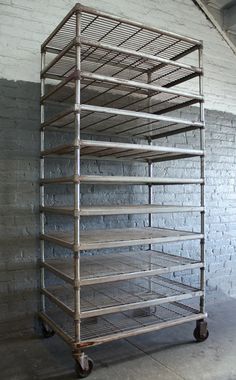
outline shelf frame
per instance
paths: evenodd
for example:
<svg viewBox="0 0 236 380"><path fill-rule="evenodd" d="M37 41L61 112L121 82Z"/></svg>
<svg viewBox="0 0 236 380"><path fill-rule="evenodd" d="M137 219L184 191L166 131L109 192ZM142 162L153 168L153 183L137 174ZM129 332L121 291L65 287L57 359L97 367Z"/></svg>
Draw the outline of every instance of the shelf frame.
<svg viewBox="0 0 236 380"><path fill-rule="evenodd" d="M68 177L45 178L40 181L40 185L59 184L71 184L75 183L80 184L78 183L89 184L105 184L109 185L122 184L145 185L149 184L158 185L165 185L188 184L202 184L204 179L184 178L157 178L143 177L119 176L85 175L81 176L76 175Z"/></svg>
<svg viewBox="0 0 236 380"><path fill-rule="evenodd" d="M145 125L150 125L150 120L154 122L163 122L170 123L176 125L183 125L180 130L175 127L172 131L163 133L164 134L157 133L149 137L153 140L166 136L186 132L193 130L200 129L204 127L204 123L197 121L192 121L179 118L161 115L152 113L144 112L139 112L121 109L106 107L96 106L84 104L79 105L75 104L73 108L59 114L45 121L41 125L41 129L44 130L49 128L56 124L58 124L66 118L70 117L70 123L74 122L77 113L81 112L83 116L83 111L94 113L104 113L108 115L116 116L119 115L125 117L125 116L132 117L133 120L146 119L147 121ZM87 126L81 129L81 133L87 133ZM99 132L99 134L107 135L108 134ZM56 129L59 130L60 126ZM111 129L111 135L112 133L112 126Z"/></svg>
<svg viewBox="0 0 236 380"><path fill-rule="evenodd" d="M81 156L83 159L93 157L104 159L108 158L111 159L137 160L145 162L158 162L168 160L196 157L204 155L204 150L194 149L180 148L157 146L152 146L150 144L134 144L102 141L84 140L76 141L72 144L68 144L49 148L41 152L41 156L48 157L59 155L66 155L73 154L75 149L80 146L81 152ZM86 153L86 149L91 151Z"/></svg>
<svg viewBox="0 0 236 380"><path fill-rule="evenodd" d="M139 229L137 228L116 229L100 230L81 231L79 236L84 238L79 244L75 244L72 233L45 233L40 235L40 239L71 249L73 251L98 249L107 248L115 248L148 244L154 244L174 242L179 241L198 240L204 237L204 235L198 232L183 231L183 230L164 229L153 227L148 227Z"/></svg>
<svg viewBox="0 0 236 380"><path fill-rule="evenodd" d="M41 71L41 78L45 78L49 69L53 67L61 58L68 55L71 58L75 58L74 51L69 54L70 50L75 47L79 45L84 46L88 46L93 47L99 49L99 48L105 50L112 51L130 56L138 57L146 60L147 61L155 62L159 63L163 65L170 65L178 68L182 68L188 70L193 77L204 74L201 67L199 67L178 62L158 56L147 54L142 52L116 46L93 41L82 37L80 38L75 37L63 50L56 52L52 50L51 52L57 54L53 60ZM159 65L151 70L151 72L158 70L160 65Z"/></svg>
<svg viewBox="0 0 236 380"><path fill-rule="evenodd" d="M190 38L98 11L77 3L41 46L41 87L40 106L41 110L40 145L40 292L41 305L39 317L70 345L76 358L83 354L83 348L160 329L181 324L190 321L203 321L207 316L205 308L205 127L203 81L203 42ZM200 241L200 261L153 268L151 261L148 270L131 270L127 273L116 273L101 276L83 277L81 266L81 251L85 251L145 245L152 251L154 244L162 244L174 242L183 242L190 240ZM87 287L121 281L147 278L150 293L153 288L152 277L189 269L200 270L200 286L190 291L137 302L133 302L87 310L82 310L81 289ZM190 315L153 324L88 338L83 337L82 320L97 318L133 310L145 309L168 303L179 305L185 310L189 309ZM85 207L81 205L80 196L82 184L109 185L123 184L128 185L144 185L148 187L148 207L141 205L118 210L114 207ZM80 170L82 158L91 159L104 159L101 153L99 158L99 149L104 149L108 158L123 159L127 156L132 159L143 160L148 168L148 177L138 177L82 175ZM131 214L142 213L148 215L148 227L141 229L126 229L81 231L81 216L110 215L119 215L124 213ZM153 187L160 185L178 185L191 184L200 186L200 207L184 206L161 207L154 204ZM190 157L200 157L200 178L155 178L153 174L153 164L163 161ZM200 232L196 232L161 229L154 226L153 213L178 212L196 212L200 212ZM73 208L48 207L45 203L45 194L48 186L52 184L70 184L73 189L74 201ZM200 141L200 148L195 150L174 148L153 145L154 140L199 129ZM74 162L74 175L58 178L45 178L46 158L61 155L66 158L68 153L72 155ZM71 261L74 272L70 275L45 259L46 241L72 250ZM53 294L50 288L46 288L45 271L54 275L65 282L72 288L73 300L73 307L69 306ZM45 226L46 213L65 214L73 217L73 230L70 234L47 232ZM50 105L54 95L58 95L60 90L69 88L73 90L73 107L48 119L45 107ZM45 149L46 132L54 128L61 130L69 125L73 126L74 139L72 144ZM68 333L47 314L46 301L53 303L73 320L73 333ZM103 136L146 138L148 145L82 140L81 134L95 134ZM164 114L198 103L200 118L196 121ZM100 67L93 70L82 69L82 62L87 60L93 63L94 56L90 57L92 51L100 51L106 52L102 57ZM123 107L119 103L121 95L105 104L100 105L101 96L115 90L124 91L127 103ZM82 102L81 94L90 84L103 87L104 92ZM197 94L180 90L176 86L197 77L198 85ZM113 74L96 72L105 66L116 65L115 58L104 60L108 54L123 57L117 64L119 71ZM73 62L75 67L62 73L50 71L67 58ZM199 310L194 310L179 302L199 296L200 301ZM198 66L189 65L179 60L194 52L198 52ZM155 74L163 68L167 70L168 79L155 84ZM100 38L94 36L97 20L106 20L101 25ZM57 84L46 94L46 79L53 79ZM133 74L128 79L118 76L128 67ZM137 103L145 98L148 106L137 108ZM97 121L85 123L88 116L97 117ZM129 97L136 94L136 100L129 103ZM154 95L164 94L157 102ZM130 33L127 39L124 31L130 28ZM166 108L158 107L158 103L166 103ZM117 37L114 32L117 27L121 28ZM47 59L49 54L54 56L48 64ZM139 66L141 61L150 66ZM83 155L83 149L91 152ZM64 103L72 97L67 95ZM85 33L90 28L90 37ZM83 55L86 47L88 55ZM101 119L101 114L105 114L105 119ZM158 39L158 48L154 43ZM127 56L129 61L123 63ZM133 40L132 49L129 44ZM135 69L138 74L133 76ZM107 20L111 24L108 28Z"/></svg>
<svg viewBox="0 0 236 380"><path fill-rule="evenodd" d="M75 342L80 342L81 338L81 306L80 285L79 287L80 279L80 213L80 181L74 181L74 208L75 212L74 219L74 246L79 248L74 249L74 314L75 338ZM75 148L74 155L74 177L80 177L80 147L79 145ZM81 120L80 113L76 113L75 128L75 141L80 141ZM77 78L76 82L75 93L75 100L76 104L80 104L81 100L81 85L80 78ZM80 45L76 45L76 70L79 72L81 69L81 49ZM80 39L81 31L81 13L77 12L76 15L76 37Z"/></svg>
<svg viewBox="0 0 236 380"><path fill-rule="evenodd" d="M89 276L83 273L83 269L86 264L86 261L83 265L83 257L81 260L81 274L80 287L85 286L98 284L111 283L113 282L154 276L164 274L189 270L193 270L198 269L203 267L203 263L199 261L187 259L184 263L185 264L178 262L183 258L165 253L165 258L171 262L167 265L161 265L156 263L156 268L153 268L152 262L150 258L150 252L153 252L155 258L155 251L150 251L150 246L148 251L143 251L143 255L149 254L149 261L150 265L149 269L133 269L129 271L125 271L124 273L111 273L96 275L95 272L93 276L91 275ZM41 263L44 268L60 278L64 281L72 286L74 285L74 277L72 271L73 268L70 266L71 262L69 257L63 264L58 266L58 262L55 263L54 260L50 261L45 261ZM121 253L120 258L122 263L122 256L125 255ZM135 260L135 254L132 253L132 255ZM67 269L69 264L69 270Z"/></svg>
<svg viewBox="0 0 236 380"><path fill-rule="evenodd" d="M117 215L122 215L126 214L130 215L139 214L147 214L152 215L152 214L175 213L187 213L200 212L204 211L204 208L200 206L194 206L172 205L157 205L152 203L145 205L125 205L103 206L81 206L80 210L75 210L74 207L67 207L45 206L40 208L40 212L56 214L61 215L66 215L78 217L79 216L94 216ZM148 226L151 227L151 225Z"/></svg>
<svg viewBox="0 0 236 380"><path fill-rule="evenodd" d="M113 294L109 294L110 285L108 283L100 289L98 284L96 288L92 287L91 291L96 293L96 301L92 302L89 298L87 300L86 294L82 300L86 304L81 306L80 315L80 320L129 311L139 310L145 308L153 307L170 303L188 300L197 297L201 297L203 293L201 290L195 287L179 283L173 280L169 280L164 278L155 280L149 279L153 282L153 286L157 285L159 280L161 282L161 286L167 290L168 288L172 289L173 294L165 294L165 290L163 289L159 292L155 290L140 286L140 290L146 290L141 296L131 291L127 291L130 297L129 302L121 301L118 295L118 299ZM41 290L41 291L49 301L55 304L69 316L75 319L76 317L76 306L74 303L74 309L70 306L69 306L71 298L71 287L65 287L69 292L66 296L66 304L61 298L63 295L65 290L62 286L55 289L50 290L46 288ZM119 294L126 293L126 289L123 292L123 288L119 289L119 282L113 285ZM107 300L107 304L102 303L103 297ZM58 289L59 296L53 293ZM176 286L177 290L172 288L171 286ZM111 301L115 301L115 304L111 305ZM182 287L182 292L179 291ZM77 340L76 335L75 338Z"/></svg>
<svg viewBox="0 0 236 380"><path fill-rule="evenodd" d="M153 325L139 328L116 333L97 338L83 340L79 343L75 343L73 336L69 334L63 329L53 320L44 312L39 312L39 317L49 326L71 347L79 350L84 348L98 345L110 342L116 340L156 331L160 330L164 328L172 327L180 325L186 323L201 320L207 319L207 313L200 313L195 310L195 314L185 317L179 318L175 320L154 324Z"/></svg>

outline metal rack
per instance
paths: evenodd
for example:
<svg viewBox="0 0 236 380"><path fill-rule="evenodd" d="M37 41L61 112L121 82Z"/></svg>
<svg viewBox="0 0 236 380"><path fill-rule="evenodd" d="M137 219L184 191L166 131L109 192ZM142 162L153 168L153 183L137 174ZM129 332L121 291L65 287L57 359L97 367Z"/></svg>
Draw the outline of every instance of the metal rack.
<svg viewBox="0 0 236 380"><path fill-rule="evenodd" d="M91 346L191 321L198 322L193 334L198 342L208 338L204 297L205 289L204 262L204 127L202 42L108 14L77 4L73 8L41 46L41 161L40 178L41 308L39 315L44 336L49 337L56 332L71 346L76 363L76 371L79 377L87 377L93 368L92 360L84 353L84 349ZM97 185L145 186L148 190L147 202L139 204L87 205L81 204L81 187L85 185ZM153 187L164 185L200 185L200 205L170 205L155 203ZM143 176L99 175L81 173L81 159L138 163L147 168L147 174ZM81 229L81 218L115 215L137 215L148 215L148 223L143 227ZM189 159L196 157L200 160L200 178L183 178L161 177L154 174L155 164L172 160ZM155 214L167 215L171 213L201 214L199 231L157 227ZM196 259L173 252L168 253L155 249L155 245L186 241L200 242L200 257ZM163 141L158 145L156 141L165 137L191 132L195 131L195 141L199 137L199 148L167 146ZM73 190L73 204L60 205L47 202L47 190L52 186L59 188L66 186ZM173 273L198 270L200 280L196 287L173 278ZM47 165L54 165L67 160L73 163L73 173L62 175L52 175L64 170L47 170ZM70 216L74 224L68 228L53 227L46 219ZM186 120L179 110L188 109L190 116L192 104L197 106L199 111L196 119ZM56 255L54 251L55 247L60 247L68 253ZM193 307L187 302L200 299L199 307ZM70 141L56 137L73 133Z"/></svg>

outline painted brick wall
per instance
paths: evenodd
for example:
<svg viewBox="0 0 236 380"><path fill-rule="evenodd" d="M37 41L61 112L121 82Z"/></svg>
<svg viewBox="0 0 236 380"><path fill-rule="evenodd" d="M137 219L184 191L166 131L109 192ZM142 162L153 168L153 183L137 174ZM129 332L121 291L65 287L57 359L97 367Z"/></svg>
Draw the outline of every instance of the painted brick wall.
<svg viewBox="0 0 236 380"><path fill-rule="evenodd" d="M40 44L57 23L74 4L71 0L46 1L10 0L1 0L0 5L0 44L1 48L0 59L0 132L1 139L0 160L1 175L0 180L0 307L0 331L4 331L10 322L18 321L17 325L12 324L10 328L23 329L32 327L32 316L37 308L37 292L38 274L37 269L38 247L38 204L39 140L39 51ZM144 10L142 0L122 1L103 1L93 0L85 3L103 10L177 32L204 39L205 51L205 85L207 101L206 122L206 146L207 150L206 167L206 206L207 289L209 301L236 295L236 182L235 178L236 166L236 101L235 56L210 24L190 0L146 1ZM155 199L168 203L183 199L187 203L193 201L192 188L186 187L183 194L177 187L164 187L155 191ZM185 175L187 170L194 178L199 174L196 160L190 160L187 165L182 162L163 164L158 165L158 172L167 171L169 175ZM126 166L94 162L89 167L86 163L83 170L113 172L118 170L127 174L137 169ZM108 197L112 200L125 198L128 192L120 187L113 195L106 188L96 194L97 200ZM177 136L159 142L179 146L193 142L194 135ZM132 201L145 199L147 193L139 186L131 196ZM190 225L197 223L197 218L183 219L179 214L175 219L176 225L183 226L189 221ZM92 186L83 193L83 201L88 202L94 198L94 190ZM178 245L171 247L181 251L186 248L191 256L195 248L190 244L185 247ZM136 223L134 217L119 219L119 223L127 222L131 225ZM158 218L159 223L173 224L173 219ZM106 225L111 226L114 221L110 218L102 218ZM93 219L89 224L94 227L102 221ZM198 199L197 192L193 198Z"/></svg>
<svg viewBox="0 0 236 380"><path fill-rule="evenodd" d="M207 108L236 113L236 89L235 56L212 25L195 5L192 0L144 0L119 0L88 0L83 3L103 11L113 13L119 16L130 18L137 21L198 39L203 40L205 49L204 54L206 106ZM0 77L7 79L39 82L40 58L40 46L42 42L74 5L76 1L70 0L0 0Z"/></svg>

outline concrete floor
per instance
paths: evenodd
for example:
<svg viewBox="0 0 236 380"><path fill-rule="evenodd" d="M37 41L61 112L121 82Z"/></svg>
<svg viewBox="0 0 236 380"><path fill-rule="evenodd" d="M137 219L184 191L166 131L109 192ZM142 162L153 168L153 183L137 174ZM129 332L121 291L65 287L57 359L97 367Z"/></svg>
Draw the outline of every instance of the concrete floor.
<svg viewBox="0 0 236 380"><path fill-rule="evenodd" d="M236 380L236 300L232 299L220 305L212 305L208 307L209 317L209 327L210 335L207 341L197 344L192 338L194 324L192 323L132 338L93 348L88 351L89 355L94 359L95 367L89 378L91 380L184 380L211 380ZM72 380L76 378L73 370L74 362L71 356L69 348L57 337L45 340L34 337L25 336L0 341L0 380L7 380Z"/></svg>

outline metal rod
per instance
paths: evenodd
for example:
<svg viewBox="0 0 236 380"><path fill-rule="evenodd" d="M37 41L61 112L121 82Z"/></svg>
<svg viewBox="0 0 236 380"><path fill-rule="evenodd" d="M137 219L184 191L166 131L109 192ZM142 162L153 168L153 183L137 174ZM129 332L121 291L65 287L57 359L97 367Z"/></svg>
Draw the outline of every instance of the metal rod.
<svg viewBox="0 0 236 380"><path fill-rule="evenodd" d="M97 10L80 4L78 4L74 7L79 11L93 14L96 16L104 17L108 19L109 19L130 25L135 26L139 28L155 32L187 42L198 45L202 45L202 41L191 38L175 33L167 31L154 27L148 26L139 22L135 21L132 21L128 19L113 15L103 12Z"/></svg>
<svg viewBox="0 0 236 380"><path fill-rule="evenodd" d="M203 126L203 123L195 121L197 122L187 120L183 120L179 118L175 118L156 114L150 114L147 112L139 112L121 109L104 107L100 106L96 106L85 104L78 105L77 103L73 110L69 110L59 114L43 123L42 122L41 128L43 129L60 120L69 115L74 114L81 111L87 111L98 112L117 115L128 116L136 118L141 118L153 120L158 121L164 121L172 123L187 125L188 127L192 126L196 128L199 128Z"/></svg>
<svg viewBox="0 0 236 380"><path fill-rule="evenodd" d="M128 69L134 69L135 72L139 71L139 73L137 73L129 79L133 80L139 77L141 74L146 72L147 71L139 68L137 66L147 60L140 57L138 57L138 59L134 62L129 62L129 64L125 65L115 73L115 77L116 76L124 71ZM159 36L156 36L149 41L141 45L136 51L136 53L137 53L145 47L152 43L159 38L160 38L160 34ZM102 62L94 71L93 69L93 73L99 70L104 66L108 64L114 60L114 58L119 56L119 52L115 56L115 57L110 58L105 62L107 63ZM96 98L97 97L106 94L106 93L119 87L119 84L114 84L111 88L104 91L99 95L94 96L88 101L90 102ZM132 35L128 37L123 41L119 43L117 47L119 47L126 42L131 38L137 34L136 30ZM133 90L119 97L116 100L129 96L136 92L135 88ZM127 55L125 55L125 57L121 60L119 60L119 64L118 67L119 69L121 63L126 59ZM113 103L114 100L112 100L103 104L103 106ZM106 56L110 55L109 51L100 59L103 60ZM89 84L84 87L83 86L83 90L89 86L92 85L90 84ZM83 60L87 60L88 54L86 58L83 57ZM95 84L96 81L91 82ZM97 49L95 47L95 49L93 51ZM129 105L131 104L127 104L127 106Z"/></svg>
<svg viewBox="0 0 236 380"><path fill-rule="evenodd" d="M62 238L53 236L49 234L41 234L40 237L41 240L46 240L52 243L54 243L67 248L73 250L74 244Z"/></svg>
<svg viewBox="0 0 236 380"><path fill-rule="evenodd" d="M148 300L122 305L106 307L93 310L85 311L80 314L82 319L98 316L105 315L113 313L121 312L129 310L135 310L147 307L159 305L171 302L173 302L190 299L196 297L200 296L204 293L203 292L199 290L197 290L192 292L178 295L170 296L159 298L152 300Z"/></svg>
<svg viewBox="0 0 236 380"><path fill-rule="evenodd" d="M74 312L74 311L63 302L52 294L51 292L46 289L41 289L41 291L49 300L55 304L70 316L73 318L75 313Z"/></svg>
<svg viewBox="0 0 236 380"><path fill-rule="evenodd" d="M69 82L73 80L78 76L76 72L73 72L72 74L60 81L58 85L54 86L51 91L50 91L41 98L41 102L43 102L48 98L50 97L55 93L62 88Z"/></svg>
<svg viewBox="0 0 236 380"><path fill-rule="evenodd" d="M112 275L112 274L102 276L87 278L85 277L81 279L80 284L82 286L89 286L97 284L102 284L124 280L127 280L146 277L151 277L162 274L166 274L172 272L183 271L197 269L203 267L203 263L199 262L189 262L191 263L179 264L172 264L168 266L161 268L137 271L131 271L127 273L121 274L116 274ZM74 279L57 268L50 263L44 263L43 265L46 269L73 286L74 284ZM168 256L166 260L168 261Z"/></svg>
<svg viewBox="0 0 236 380"><path fill-rule="evenodd" d="M201 74L202 72L201 68L192 65L188 65L183 63L176 62L172 60L163 58L149 54L144 53L142 52L129 49L112 45L104 43L93 41L82 37L81 40L81 45L85 45L92 46L98 48L104 49L105 50L114 51L119 53L137 57L143 58L146 60L150 60L150 61L163 63L165 65L171 65L180 68L184 68L198 73ZM158 65L155 69L156 70L158 69Z"/></svg>
<svg viewBox="0 0 236 380"><path fill-rule="evenodd" d="M43 312L40 312L38 315L48 326L52 328L52 330L56 332L67 344L71 345L75 342L74 341L70 335L68 334L59 326L50 318Z"/></svg>
<svg viewBox="0 0 236 380"><path fill-rule="evenodd" d="M56 268L52 265L48 263L44 262L43 261L42 266L45 268L49 271L51 272L62 279L66 282L70 284L70 285L74 285L74 279L69 276L63 272Z"/></svg>
<svg viewBox="0 0 236 380"><path fill-rule="evenodd" d="M112 184L110 185L119 184L134 184L139 185L143 184L144 185L148 184L165 185L170 184L168 185L185 184L200 184L204 181L202 179L184 178L159 178L161 177L156 178L127 176L117 176L87 175L81 176L64 177L52 178L46 178L41 180L41 184L47 184L62 183L60 184L70 183L99 184L107 184L105 185Z"/></svg>
<svg viewBox="0 0 236 380"><path fill-rule="evenodd" d="M182 96L187 98L196 99L202 102L204 98L203 95L199 95L191 94L190 93L177 90L170 89L165 87L155 85L147 84L141 82L137 82L132 80L128 80L115 77L111 77L103 75L97 74L92 73L84 71L80 71L82 72L80 73L82 78L92 79L98 81L117 84L126 86L127 87L134 87L138 89L150 90L154 92L160 92L167 93L175 95Z"/></svg>
<svg viewBox="0 0 236 380"><path fill-rule="evenodd" d="M196 310L196 314L179 318L175 320L172 320L159 323L134 329L123 331L115 334L111 334L104 336L96 338L86 339L82 341L81 346L84 347L89 347L101 344L106 343L119 339L126 338L137 335L159 330L170 327L179 325L185 323L189 322L203 319L207 317L207 313L197 313L197 311Z"/></svg>
<svg viewBox="0 0 236 380"><path fill-rule="evenodd" d="M45 242L42 240L40 240L40 257L42 264L45 260ZM45 222L45 216L44 212L40 212L40 234L44 234L45 232L44 224ZM41 267L40 272L40 285L41 289L45 289L45 274L44 269L45 268ZM45 175L44 161L44 157L40 157L40 180L44 179ZM45 190L44 185L40 185L40 207L44 207L45 204L44 200L44 196ZM40 107L40 111L41 124L44 123L45 115L44 105L42 103ZM44 149L44 132L42 129L40 132L40 148L42 152ZM45 302L45 297L43 293L41 293L41 310L44 311L46 307ZM45 79L41 78L41 96L44 96L45 92ZM43 69L45 65L45 52L41 53L41 69Z"/></svg>
<svg viewBox="0 0 236 380"><path fill-rule="evenodd" d="M81 104L80 107L81 110L88 111L100 112L109 114L113 114L127 116L140 118L144 118L152 120L161 121L166 121L188 125L190 125L198 127L202 127L204 123L198 122L192 122L187 120L183 120L179 118L176 118L159 115L154 114L150 114L146 112L139 112L121 109L104 107L85 104ZM77 109L79 108L77 105Z"/></svg>
<svg viewBox="0 0 236 380"><path fill-rule="evenodd" d="M56 122L64 118L69 115L74 115L74 113L79 111L79 108L77 107L76 106L77 110L72 109L71 111L71 109L56 115L57 116L55 116L51 118L47 121L42 123L41 125L41 129L44 129L46 127L51 125L51 124Z"/></svg>
<svg viewBox="0 0 236 380"><path fill-rule="evenodd" d="M156 140L161 138L166 137L177 134L187 132L201 128L203 127L201 126L193 126L189 125L191 126L176 129L171 131L164 132L154 135L151 136L152 141L153 140Z"/></svg>
<svg viewBox="0 0 236 380"><path fill-rule="evenodd" d="M204 264L200 271L200 286L203 294L200 298L200 310L203 314L205 311L205 209L201 213L201 233L204 237L200 240L201 260ZM201 179L204 181L201 185L201 207L205 207L205 156L203 155L200 159L200 164L201 166L200 171ZM203 128L201 128L200 133L200 149L205 151L205 121L204 108L204 104L202 101L200 104L200 120L203 124ZM201 46L199 49L199 66L203 68L203 49ZM203 92L203 75L199 79L199 92L202 96Z"/></svg>
<svg viewBox="0 0 236 380"><path fill-rule="evenodd" d="M199 101L195 99L196 100L192 100L184 102L180 102L179 104L175 104L174 106L170 106L161 110L162 111L153 112L154 115L161 115L184 107L188 107L190 105L198 103ZM134 120L137 119L141 116L136 116L133 120L127 121L128 120L121 122L120 120L117 124L111 123L113 124L109 127L104 128L98 131L100 133L105 131L107 133L109 129L111 130L114 128L123 126L128 124L131 123L133 124ZM116 115L113 115L85 126L83 129L84 130L92 126L94 129L94 126L108 121L109 120L116 118ZM117 135L121 135L125 132L129 132L131 131L135 132L133 136L139 136L137 135L143 134L143 132L135 133L136 126L130 126L132 127L128 127L124 130L123 128L120 132L116 132ZM139 99L128 103L124 106L123 106L118 109L123 109L131 106L132 105L137 104L142 101L143 103L143 99ZM152 102L152 106L160 106L164 101L160 102ZM149 125L153 124L149 122L148 124L137 125L137 129L139 129L144 126ZM139 115L142 110L143 112L147 110L147 109L146 105L145 107L139 108ZM170 98L165 102L173 101L178 96L173 96L171 100ZM90 113L82 117L83 120L88 116L92 113ZM109 104L113 103L113 101L112 101L107 103ZM158 126L156 129L158 130Z"/></svg>
<svg viewBox="0 0 236 380"><path fill-rule="evenodd" d="M44 50L50 42L57 33L66 23L73 14L77 12L85 12L91 14L93 14L98 17L104 17L111 20L117 21L120 23L124 23L128 25L134 26L138 28L143 29L160 34L167 36L190 43L196 45L201 45L202 43L201 41L174 33L157 28L145 25L139 22L132 21L128 19L119 17L103 12L84 6L78 3L65 17L43 43L41 46L41 49Z"/></svg>
<svg viewBox="0 0 236 380"><path fill-rule="evenodd" d="M87 250L105 248L115 248L147 244L157 244L171 242L192 240L204 238L201 233L190 232L188 231L180 231L174 230L177 234L171 234L171 235L163 233L164 232L168 232L168 229L162 229L156 228L157 234L161 229L162 233L162 236L150 236L145 237L137 238L126 236L118 239L117 237L112 240L107 239L103 241L96 239L91 241L87 240L81 242L79 247L71 243L71 239L70 235L61 237L60 234L45 234L40 236L41 239L46 240L51 242L68 248L75 251L82 250ZM103 234L103 230L99 230L99 233ZM170 230L172 232L173 230Z"/></svg>
<svg viewBox="0 0 236 380"><path fill-rule="evenodd" d="M110 282L114 282L124 280L128 280L137 278L150 277L157 276L155 275L165 274L176 271L181 271L191 269L196 269L200 268L204 265L201 262L197 263L171 266L170 268L165 267L167 268L152 269L144 271L131 272L124 274L95 277L81 280L81 286L85 286L97 284L102 284Z"/></svg>
<svg viewBox="0 0 236 380"><path fill-rule="evenodd" d="M130 206L128 204L117 207L117 205L105 206L82 206L79 211L75 211L72 207L55 207L53 206L41 208L45 213L50 213L62 215L79 216L90 216L113 215L122 215L127 214L131 215L138 214L147 214L147 211L150 211L151 215L155 213L155 214L164 213L182 213L189 212L191 213L196 212L200 212L204 210L204 208L199 206L185 206L179 205L175 206L155 204L151 203L153 204L135 205Z"/></svg>
<svg viewBox="0 0 236 380"><path fill-rule="evenodd" d="M74 320L75 328L75 341L79 342L81 338L80 323L81 306L80 301L80 249L79 251L80 241L80 217L79 213L80 209L80 183L78 182L74 184L74 246L79 248L74 252L74 299L75 321ZM79 178L80 174L80 146L76 145L74 153L74 176ZM80 142L80 112L75 113L75 142ZM81 67L81 47L79 44L75 46L76 52L76 69L78 73L80 73ZM75 103L79 105L81 101L80 100L80 74L75 81ZM76 38L79 39L81 34L81 15L78 11L76 14Z"/></svg>
<svg viewBox="0 0 236 380"><path fill-rule="evenodd" d="M87 148L102 148L106 149L111 148L118 149L126 151L127 150L131 150L135 152L141 150L148 152L159 153L157 152L164 153L168 153L185 154L190 156L199 156L203 155L204 151L195 149L172 147L161 146L157 146L149 144L137 144L125 143L102 141L88 140L80 139L80 144L77 140L73 145L63 145L44 150L41 155L45 156L51 154L59 152L64 149L71 148L71 150L80 145L81 147Z"/></svg>
<svg viewBox="0 0 236 380"><path fill-rule="evenodd" d="M67 54L68 50L69 52L75 44L75 40L73 39L70 43L63 48L56 56L46 67L41 70L41 78L43 78L45 73L57 63L63 56Z"/></svg>
<svg viewBox="0 0 236 380"><path fill-rule="evenodd" d="M149 184L148 187L148 203L150 206L153 202L153 188L152 184ZM148 163L148 174L149 178L152 178L153 176L153 164L150 160ZM148 112L151 113L151 106L152 98L151 100L150 93L151 92L149 89L148 105ZM149 223L148 222L149 227L152 227L152 213L149 213L148 215L148 219ZM153 290L151 278L149 276L149 290L151 294L152 292L152 288ZM147 83L150 83L152 79L152 75L153 74L149 73L147 75ZM149 268L150 272L152 268L152 264L150 256L149 258ZM149 137L148 142L149 146L153 145L152 144L152 141ZM152 244L149 244L149 250L152 250Z"/></svg>
<svg viewBox="0 0 236 380"><path fill-rule="evenodd" d="M41 46L41 51L43 51L46 46L52 39L56 34L63 26L75 12L75 7L73 7L63 19L57 26L53 31L47 38L43 43Z"/></svg>

